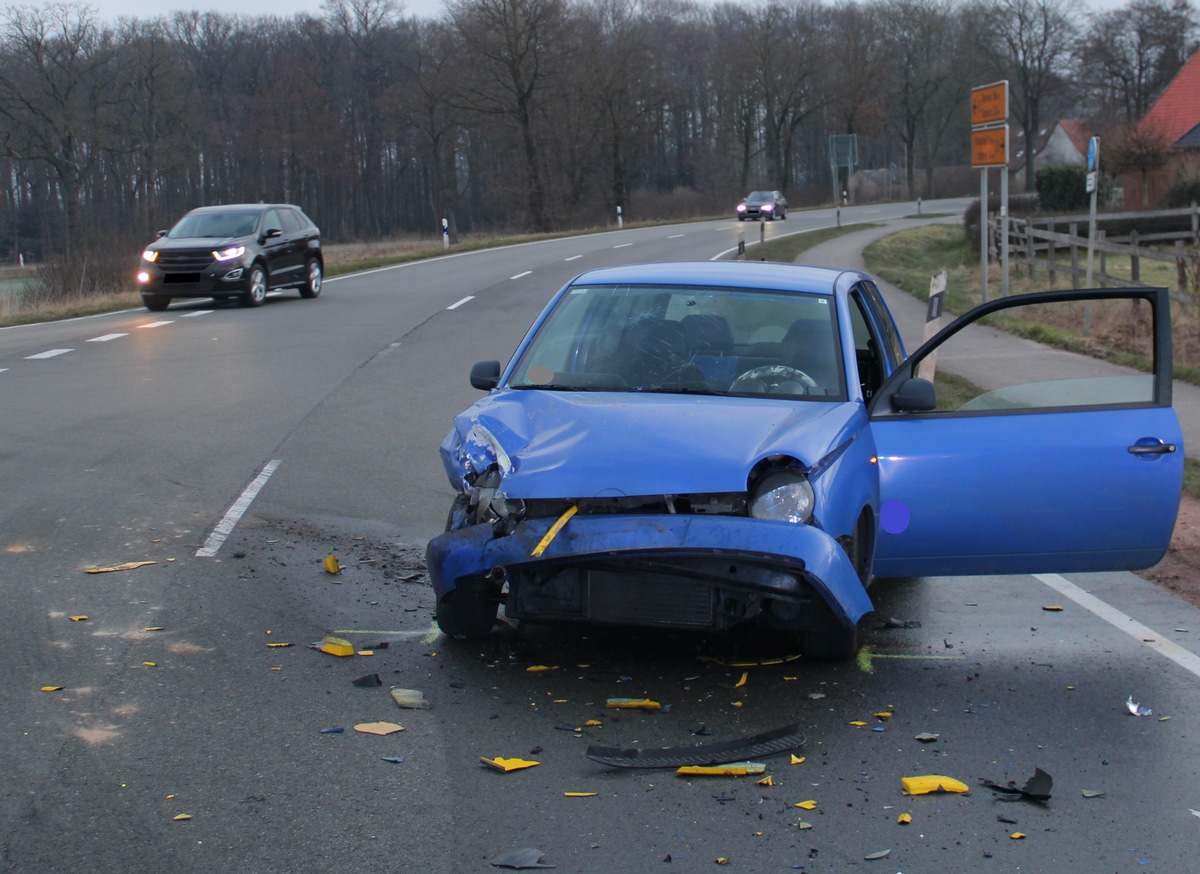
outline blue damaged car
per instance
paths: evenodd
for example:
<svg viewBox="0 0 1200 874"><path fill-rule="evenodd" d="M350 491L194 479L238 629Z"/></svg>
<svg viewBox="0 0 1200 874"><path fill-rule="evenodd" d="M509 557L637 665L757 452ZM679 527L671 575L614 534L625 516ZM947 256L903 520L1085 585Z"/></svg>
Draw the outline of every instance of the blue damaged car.
<svg viewBox="0 0 1200 874"><path fill-rule="evenodd" d="M796 634L806 655L843 658L856 651L860 621L874 609L867 588L873 577L1133 570L1157 563L1170 541L1182 485L1182 433L1171 403L1170 303L1165 288L1071 290L1009 297L982 305L942 328L910 357L874 280L862 272L760 262L702 262L619 266L579 274L553 297L509 360L476 363L470 384L489 393L460 415L439 450L455 491L445 532L428 543L427 556L441 630L457 638L489 635L501 604L511 621L599 623L719 631L750 622ZM1089 356L1052 350L1024 338L1042 331L1072 338Z"/></svg>

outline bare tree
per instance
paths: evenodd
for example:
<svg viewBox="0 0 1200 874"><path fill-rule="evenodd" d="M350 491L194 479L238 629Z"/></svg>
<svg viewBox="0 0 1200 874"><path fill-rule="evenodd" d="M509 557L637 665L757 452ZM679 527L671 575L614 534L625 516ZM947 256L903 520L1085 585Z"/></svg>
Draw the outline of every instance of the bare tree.
<svg viewBox="0 0 1200 874"><path fill-rule="evenodd" d="M449 13L462 39L464 55L460 62L468 64L479 75L467 96L471 107L477 111L504 117L515 125L519 134L524 161L524 173L530 222L534 231L544 232L552 229L537 129L538 103L551 77L556 74L555 63L559 49L555 42L564 29L566 10L563 0L451 0L448 5Z"/></svg>
<svg viewBox="0 0 1200 874"><path fill-rule="evenodd" d="M99 28L89 7L53 3L43 8L11 7L5 12L0 50L0 116L4 121L0 142L5 154L15 160L45 163L52 171L58 197L63 205L60 250L69 256L78 234L80 225L80 184L97 160L99 142L111 128L108 116L116 103L109 86L114 55L109 32Z"/></svg>
<svg viewBox="0 0 1200 874"><path fill-rule="evenodd" d="M1142 117L1180 69L1195 48L1196 23L1194 10L1188 0L1133 0L1125 7L1095 14L1091 17L1086 34L1075 55L1076 77L1082 89L1093 95L1097 114L1112 116L1113 111L1120 112L1124 123L1133 124Z"/></svg>
<svg viewBox="0 0 1200 874"><path fill-rule="evenodd" d="M1034 188L1035 145L1039 131L1043 106L1047 99L1064 90L1070 83L1068 66L1077 31L1075 24L1081 16L1077 0L998 0L985 8L984 50L988 55L998 76L1009 80L1010 110L1021 125L1026 146L1024 150L1026 191Z"/></svg>

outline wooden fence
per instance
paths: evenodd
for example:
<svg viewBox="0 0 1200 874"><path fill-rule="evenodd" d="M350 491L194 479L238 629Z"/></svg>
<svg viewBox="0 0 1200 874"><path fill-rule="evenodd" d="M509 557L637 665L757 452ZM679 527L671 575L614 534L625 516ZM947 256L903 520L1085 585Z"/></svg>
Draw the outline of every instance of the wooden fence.
<svg viewBox="0 0 1200 874"><path fill-rule="evenodd" d="M1176 269L1176 282L1172 296L1184 303L1195 303L1200 289L1200 210L1194 202L1191 207L1147 212L1105 213L1097 217L1097 232L1093 247L1093 284L1100 287L1119 286L1141 286L1141 265L1143 260L1173 263ZM1070 273L1072 286L1083 287L1086 281L1089 215L1045 218L1009 218L1008 225L1010 260L1026 267L1031 278L1039 269L1047 272L1052 286L1060 272ZM1157 219L1190 217L1191 231L1140 234L1135 230L1124 236L1108 236L1102 228L1104 223L1120 222L1125 223ZM1107 271L1107 258L1109 254L1130 259L1130 277L1110 275ZM999 216L989 222L989 240L999 241L1001 232ZM1068 253L1068 263L1059 260L1063 252ZM1171 244L1166 251L1161 247L1164 243Z"/></svg>

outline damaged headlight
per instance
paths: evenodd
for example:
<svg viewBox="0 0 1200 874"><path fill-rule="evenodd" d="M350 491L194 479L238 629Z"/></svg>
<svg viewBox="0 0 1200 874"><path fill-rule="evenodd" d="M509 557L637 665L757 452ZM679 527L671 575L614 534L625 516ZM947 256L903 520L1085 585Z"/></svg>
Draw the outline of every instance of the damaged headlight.
<svg viewBox="0 0 1200 874"><path fill-rule="evenodd" d="M771 471L759 481L754 489L749 510L754 518L804 524L811 520L814 506L814 492L806 476L798 471L788 469Z"/></svg>

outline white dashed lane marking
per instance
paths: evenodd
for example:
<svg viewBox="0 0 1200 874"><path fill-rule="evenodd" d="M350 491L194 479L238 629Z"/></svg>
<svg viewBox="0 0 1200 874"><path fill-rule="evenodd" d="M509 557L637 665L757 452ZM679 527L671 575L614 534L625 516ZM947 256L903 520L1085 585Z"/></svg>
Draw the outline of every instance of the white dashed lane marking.
<svg viewBox="0 0 1200 874"><path fill-rule="evenodd" d="M514 280L522 278L531 274L532 272L531 270L527 270L510 277L509 276L510 280Z"/></svg>
<svg viewBox="0 0 1200 874"><path fill-rule="evenodd" d="M583 257L582 255L574 255L564 259L564 262L568 262L572 261L577 260Z"/></svg>
<svg viewBox="0 0 1200 874"><path fill-rule="evenodd" d="M474 295L463 298L447 307L447 310L454 310L464 305L474 299Z"/></svg>
<svg viewBox="0 0 1200 874"><path fill-rule="evenodd" d="M26 357L26 360L39 360L51 358L74 351L73 349L67 348L62 349L53 349L32 355Z"/></svg>
<svg viewBox="0 0 1200 874"><path fill-rule="evenodd" d="M202 547L194 554L198 557L214 557L233 529L248 509L254 499L264 486L281 463L281 459L273 459L267 463L257 477L250 483L216 526Z"/></svg>
<svg viewBox="0 0 1200 874"><path fill-rule="evenodd" d="M95 343L106 342L123 337L128 336L126 333L112 333L89 339L87 342L91 342Z"/></svg>
<svg viewBox="0 0 1200 874"><path fill-rule="evenodd" d="M173 324L173 320L165 320L163 321L158 321L145 324L139 326L139 328L154 328L163 326Z"/></svg>
<svg viewBox="0 0 1200 874"><path fill-rule="evenodd" d="M209 310L200 310L198 311L181 314L180 318L185 318L201 316L210 314L215 311Z"/></svg>

